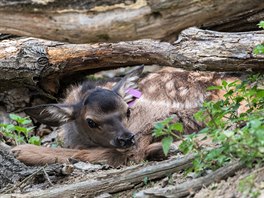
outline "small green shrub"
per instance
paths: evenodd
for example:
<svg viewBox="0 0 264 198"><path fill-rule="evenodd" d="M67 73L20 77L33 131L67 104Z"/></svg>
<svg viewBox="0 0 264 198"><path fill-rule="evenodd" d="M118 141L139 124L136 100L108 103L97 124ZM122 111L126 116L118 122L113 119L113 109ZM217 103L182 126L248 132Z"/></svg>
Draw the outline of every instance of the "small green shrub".
<svg viewBox="0 0 264 198"><path fill-rule="evenodd" d="M183 132L183 127L181 123L172 123L173 117L168 118L161 122L157 123L154 127L154 137L163 137L162 141L164 153L167 154L174 137L178 139L184 139L178 148L185 154L190 153L195 153L196 156L193 162L193 166L187 171L193 171L199 173L201 173L207 169L217 169L233 159L238 159L251 167L254 163L260 163L264 162L264 76L259 74L250 76L247 80L240 82L241 81L236 81L229 83L223 80L221 85L209 87L208 90L224 90L225 92L224 98L217 101L209 101L205 102L199 111L195 115L196 120L205 123L206 127L199 132L199 134L204 134L205 138L210 138L216 146L214 149L200 147L196 139L198 134L194 134L183 136L180 132L180 136L176 135L174 131ZM238 113L243 103L246 107L246 111L242 113Z"/></svg>
<svg viewBox="0 0 264 198"><path fill-rule="evenodd" d="M162 136L162 143L163 151L166 157L168 154L169 150L174 138L178 139L182 139L181 132L182 134L183 129L183 125L180 123L172 123L174 116L172 116L160 122L158 122L154 125L153 136L157 138ZM176 135L178 134L175 132L179 132L180 135Z"/></svg>
<svg viewBox="0 0 264 198"><path fill-rule="evenodd" d="M264 45L263 44L259 44L253 49L253 53L256 54L264 54ZM260 21L258 25L258 27L264 29L264 21Z"/></svg>
<svg viewBox="0 0 264 198"><path fill-rule="evenodd" d="M14 114L10 114L9 116L11 120L12 120L16 123L14 124L0 124L0 131L3 135L5 137L14 140L14 141L16 145L28 143L31 144L40 145L41 141L39 136L30 136L30 132L32 131L34 127L30 127L27 125L31 124L31 120L28 118L24 118Z"/></svg>
<svg viewBox="0 0 264 198"><path fill-rule="evenodd" d="M260 75L254 75L241 83L237 81L229 83L225 81L222 81L222 85L218 86L210 87L209 90L224 90L226 93L223 99L216 101L209 101L204 103L202 108L194 115L196 119L205 123L206 127L198 133L203 133L208 137L210 137L217 147L213 149L203 148L197 147L195 141L196 135L189 136L184 140L180 146L181 151L185 153L193 152L198 153L193 164L192 171L199 172L209 169L216 169L222 166L226 163L235 158L240 160L251 167L255 162L262 163L264 160L264 91L263 87L264 77ZM243 103L246 103L246 111L242 113L239 113L239 109Z"/></svg>

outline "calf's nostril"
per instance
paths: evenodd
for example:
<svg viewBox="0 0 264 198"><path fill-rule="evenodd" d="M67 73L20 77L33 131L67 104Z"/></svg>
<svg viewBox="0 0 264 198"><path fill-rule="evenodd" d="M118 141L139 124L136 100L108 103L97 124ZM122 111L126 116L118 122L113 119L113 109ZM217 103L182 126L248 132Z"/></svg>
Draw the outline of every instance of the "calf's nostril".
<svg viewBox="0 0 264 198"><path fill-rule="evenodd" d="M124 147L129 147L133 145L134 145L135 141L134 139L134 135L131 135L127 137L119 137L118 136L117 141L119 145L119 146Z"/></svg>
<svg viewBox="0 0 264 198"><path fill-rule="evenodd" d="M118 137L117 139L121 147L127 146L126 145L126 140L122 138Z"/></svg>

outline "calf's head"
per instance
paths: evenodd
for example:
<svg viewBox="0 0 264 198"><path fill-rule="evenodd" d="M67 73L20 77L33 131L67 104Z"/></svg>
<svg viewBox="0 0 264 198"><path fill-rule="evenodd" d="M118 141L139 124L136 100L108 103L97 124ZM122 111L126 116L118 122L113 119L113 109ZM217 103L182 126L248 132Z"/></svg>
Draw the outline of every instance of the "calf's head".
<svg viewBox="0 0 264 198"><path fill-rule="evenodd" d="M59 126L63 125L71 127L71 133L77 133L83 139L87 138L88 142L92 142L91 146L95 146L123 148L128 148L134 144L134 134L128 130L126 126L130 115L130 109L128 105L133 96L130 95L127 90L136 87L136 83L143 69L143 65L129 73L117 83L116 83L112 89L107 89L95 86L85 90L84 87L81 87L82 93L76 94L78 98L72 103L69 101L59 104L48 104L32 107L25 109L25 113L42 123L52 126Z"/></svg>

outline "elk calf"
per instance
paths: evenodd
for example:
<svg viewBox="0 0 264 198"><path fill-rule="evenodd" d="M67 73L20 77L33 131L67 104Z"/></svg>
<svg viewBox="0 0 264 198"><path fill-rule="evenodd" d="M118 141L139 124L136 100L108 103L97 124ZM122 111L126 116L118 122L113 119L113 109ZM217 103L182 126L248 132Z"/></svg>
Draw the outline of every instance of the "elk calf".
<svg viewBox="0 0 264 198"><path fill-rule="evenodd" d="M223 74L210 73L206 72L189 72L173 68L164 68L157 72L149 74L143 78L139 80L143 67L139 67L128 74L111 88L106 88L102 86L97 86L89 82L85 82L78 86L74 87L69 91L65 100L62 104L47 104L29 108L25 110L26 113L40 122L52 126L61 126L65 148L47 148L30 145L23 145L15 147L12 151L16 153L18 159L29 165L38 165L47 163L64 162L71 158L92 162L105 162L115 166L126 164L130 161L138 162L147 158L152 158L156 159L162 156L161 144L154 143L151 130L153 126L154 122L161 120L172 114L176 114L175 121L181 121L184 125L184 129L186 133L191 133L195 132L201 128L202 124L195 121L192 116L206 99L217 99L220 93L210 94L206 91L207 86L218 84L221 78L230 78ZM141 91L142 95L135 103L133 92L137 92L137 88Z"/></svg>

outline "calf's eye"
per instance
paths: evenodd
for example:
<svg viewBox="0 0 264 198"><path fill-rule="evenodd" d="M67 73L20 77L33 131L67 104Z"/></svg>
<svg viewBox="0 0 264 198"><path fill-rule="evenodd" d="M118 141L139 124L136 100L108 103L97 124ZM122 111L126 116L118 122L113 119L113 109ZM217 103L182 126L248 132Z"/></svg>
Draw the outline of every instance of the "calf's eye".
<svg viewBox="0 0 264 198"><path fill-rule="evenodd" d="M87 121L88 124L90 128L94 128L98 127L98 123L97 125L93 120L88 118Z"/></svg>

